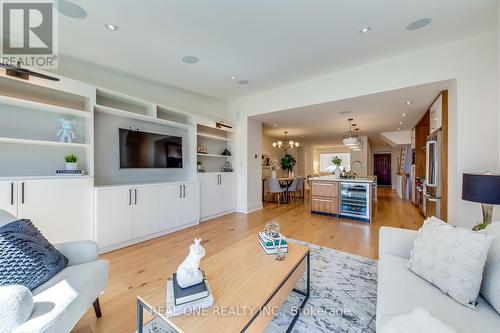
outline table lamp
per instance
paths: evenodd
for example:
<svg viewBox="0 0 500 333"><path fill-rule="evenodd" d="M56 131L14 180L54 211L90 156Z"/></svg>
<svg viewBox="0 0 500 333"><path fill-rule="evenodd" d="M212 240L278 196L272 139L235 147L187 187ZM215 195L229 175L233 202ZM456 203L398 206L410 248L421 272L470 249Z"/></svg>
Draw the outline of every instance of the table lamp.
<svg viewBox="0 0 500 333"><path fill-rule="evenodd" d="M463 176L462 195L462 199L468 201L482 203L483 221L481 224L475 226L474 230L482 229L492 222L493 205L500 205L500 174L488 173L478 174L480 173L464 173Z"/></svg>

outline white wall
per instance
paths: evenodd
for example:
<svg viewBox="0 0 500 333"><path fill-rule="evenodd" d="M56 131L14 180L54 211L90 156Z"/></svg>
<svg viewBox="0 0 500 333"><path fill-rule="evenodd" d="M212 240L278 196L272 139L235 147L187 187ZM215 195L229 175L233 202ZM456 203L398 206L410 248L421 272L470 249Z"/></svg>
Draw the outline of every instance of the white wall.
<svg viewBox="0 0 500 333"><path fill-rule="evenodd" d="M262 202L261 198L262 188L262 169L261 165L262 145L262 123L253 119L249 119L247 128L248 136L254 138L249 144L247 148L247 192L247 212L253 211L262 208Z"/></svg>
<svg viewBox="0 0 500 333"><path fill-rule="evenodd" d="M498 30L437 46L416 51L368 64L329 74L232 101L231 107L246 116L276 111L360 96L395 89L444 80L456 79L456 84L449 91L449 203L449 220L452 224L470 226L476 223L481 214L479 205L461 200L461 181L463 172L494 170L500 170L499 113L499 51ZM496 212L500 218L500 208Z"/></svg>

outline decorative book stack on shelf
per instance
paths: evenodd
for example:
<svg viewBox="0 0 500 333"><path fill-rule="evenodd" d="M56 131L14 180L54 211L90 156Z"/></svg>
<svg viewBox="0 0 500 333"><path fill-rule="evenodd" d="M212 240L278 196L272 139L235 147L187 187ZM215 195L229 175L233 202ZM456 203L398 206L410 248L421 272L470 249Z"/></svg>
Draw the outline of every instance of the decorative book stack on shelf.
<svg viewBox="0 0 500 333"><path fill-rule="evenodd" d="M210 307L214 304L214 298L205 275L203 280L201 283L185 288L181 288L177 282L176 273L174 273L173 278L167 280L167 316L170 317L185 314L193 313L202 309Z"/></svg>
<svg viewBox="0 0 500 333"><path fill-rule="evenodd" d="M288 245L286 241L280 233L280 235L279 239L271 239L271 238L267 236L265 232L259 232L258 236L260 244L266 254L277 254L277 248L281 250L282 253L287 253L288 251Z"/></svg>

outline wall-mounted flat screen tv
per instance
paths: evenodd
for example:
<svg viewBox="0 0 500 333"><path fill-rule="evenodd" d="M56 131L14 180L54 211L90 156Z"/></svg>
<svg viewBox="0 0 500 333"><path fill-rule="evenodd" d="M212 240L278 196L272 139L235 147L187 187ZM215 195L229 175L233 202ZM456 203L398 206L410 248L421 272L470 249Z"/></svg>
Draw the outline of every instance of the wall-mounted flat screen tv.
<svg viewBox="0 0 500 333"><path fill-rule="evenodd" d="M183 168L182 149L182 137L169 135L145 132L136 130L124 129L119 129L120 168Z"/></svg>

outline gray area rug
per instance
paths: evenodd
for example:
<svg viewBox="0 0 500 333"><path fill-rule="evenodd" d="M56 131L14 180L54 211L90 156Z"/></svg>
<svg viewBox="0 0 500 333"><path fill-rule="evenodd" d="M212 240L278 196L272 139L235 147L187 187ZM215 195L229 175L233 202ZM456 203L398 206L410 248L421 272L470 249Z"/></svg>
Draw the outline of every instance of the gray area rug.
<svg viewBox="0 0 500 333"><path fill-rule="evenodd" d="M376 297L377 287L377 264L375 260L299 241L289 239L289 241L311 247L311 295L294 327L293 332L307 333L314 332L375 332ZM292 292L267 328L265 333L276 333L285 332L293 317L291 311L299 306L304 296ZM154 320L144 326L144 333L170 333L171 331L158 320ZM305 275L299 282L296 288L305 290Z"/></svg>

